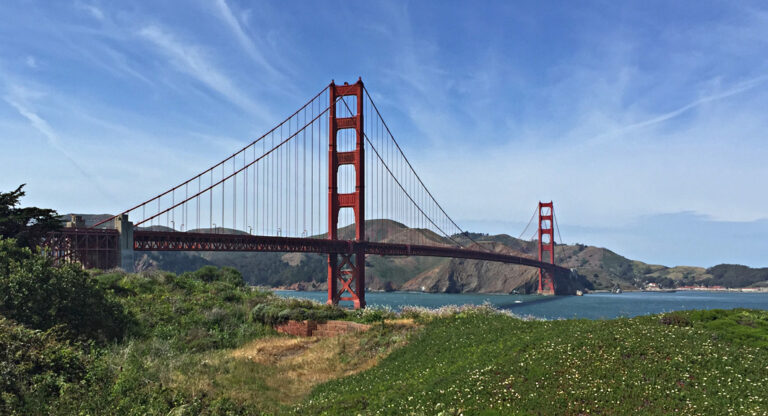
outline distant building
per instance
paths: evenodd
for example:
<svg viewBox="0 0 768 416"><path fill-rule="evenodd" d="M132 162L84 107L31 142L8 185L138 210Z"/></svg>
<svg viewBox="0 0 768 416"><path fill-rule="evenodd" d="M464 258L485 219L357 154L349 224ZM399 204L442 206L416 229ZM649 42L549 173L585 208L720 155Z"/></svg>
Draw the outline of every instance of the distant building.
<svg viewBox="0 0 768 416"><path fill-rule="evenodd" d="M660 288L660 287L657 283L653 282L649 282L651 283L647 283L645 287L646 290L659 290Z"/></svg>

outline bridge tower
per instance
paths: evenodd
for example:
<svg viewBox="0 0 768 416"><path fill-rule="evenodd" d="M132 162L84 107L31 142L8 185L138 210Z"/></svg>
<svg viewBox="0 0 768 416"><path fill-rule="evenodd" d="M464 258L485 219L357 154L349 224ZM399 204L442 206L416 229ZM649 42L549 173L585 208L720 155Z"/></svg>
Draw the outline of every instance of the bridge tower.
<svg viewBox="0 0 768 416"><path fill-rule="evenodd" d="M332 240L338 239L338 223L340 208L350 208L354 209L355 227L355 241L360 242L365 241L364 172L364 156L363 83L360 78L355 84L336 85L332 80L330 87L329 132L328 225L329 229L328 238ZM364 308L366 304L365 299L365 252L363 246L357 246L354 251L347 254L328 254L328 298L327 303L336 305L340 301L352 301L355 309ZM338 193L338 175L339 167L344 165L353 165L355 170L355 189L353 193ZM356 129L356 148L351 151L339 152L336 145L338 132L344 129ZM347 96L356 96L356 115L349 117L336 117L337 99Z"/></svg>
<svg viewBox="0 0 768 416"><path fill-rule="evenodd" d="M555 251L554 232L553 228L554 224L553 201L547 203L539 202L538 207L538 259L542 262L548 262L555 265ZM539 276L537 294L555 295L554 284L554 267L551 268L539 268Z"/></svg>

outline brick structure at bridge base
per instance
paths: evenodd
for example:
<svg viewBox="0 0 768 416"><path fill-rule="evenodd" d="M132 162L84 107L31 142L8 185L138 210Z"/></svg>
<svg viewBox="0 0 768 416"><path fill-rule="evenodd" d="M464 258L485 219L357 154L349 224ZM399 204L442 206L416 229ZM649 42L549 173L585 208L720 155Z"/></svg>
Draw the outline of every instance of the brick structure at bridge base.
<svg viewBox="0 0 768 416"><path fill-rule="evenodd" d="M306 337L312 336L321 337L331 337L350 333L363 332L368 330L371 326L363 324L347 321L337 321L333 320L324 322L310 321L312 320L298 321L290 320L283 323L275 325L275 328L278 332L290 335Z"/></svg>

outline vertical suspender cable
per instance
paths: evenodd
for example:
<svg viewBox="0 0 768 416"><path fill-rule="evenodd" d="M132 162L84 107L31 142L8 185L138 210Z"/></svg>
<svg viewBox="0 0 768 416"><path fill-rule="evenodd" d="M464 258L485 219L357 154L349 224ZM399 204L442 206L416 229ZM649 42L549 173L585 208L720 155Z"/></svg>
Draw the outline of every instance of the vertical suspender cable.
<svg viewBox="0 0 768 416"><path fill-rule="evenodd" d="M232 229L235 230L236 228L236 218L237 196L237 175L233 176L233 208ZM233 166L233 173L237 171L236 164L236 156L232 158Z"/></svg>

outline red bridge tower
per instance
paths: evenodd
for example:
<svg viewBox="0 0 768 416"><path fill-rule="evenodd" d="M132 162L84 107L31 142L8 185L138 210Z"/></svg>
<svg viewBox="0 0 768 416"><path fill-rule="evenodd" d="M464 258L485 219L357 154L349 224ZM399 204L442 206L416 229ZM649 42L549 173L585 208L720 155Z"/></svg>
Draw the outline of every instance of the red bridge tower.
<svg viewBox="0 0 768 416"><path fill-rule="evenodd" d="M360 242L365 240L364 179L364 156L363 83L360 78L355 84L338 86L332 81L330 85L329 134L329 149L328 238L332 240L338 239L337 232L340 208L353 208L355 218L355 240ZM355 252L347 254L328 254L328 298L327 303L336 305L340 300L353 302L355 309L365 308L365 250L359 247ZM338 170L341 165L354 165L356 184L354 193L338 194ZM344 129L356 129L356 148L352 151L338 152L336 146L338 132ZM355 96L357 114L350 117L336 117L337 100L346 96Z"/></svg>
<svg viewBox="0 0 768 416"><path fill-rule="evenodd" d="M554 223L553 201L546 203L539 202L538 207L538 255L539 261L551 263L554 266L555 260L554 250L555 246L553 229ZM539 268L538 294L555 295L554 284L554 267L553 268Z"/></svg>

